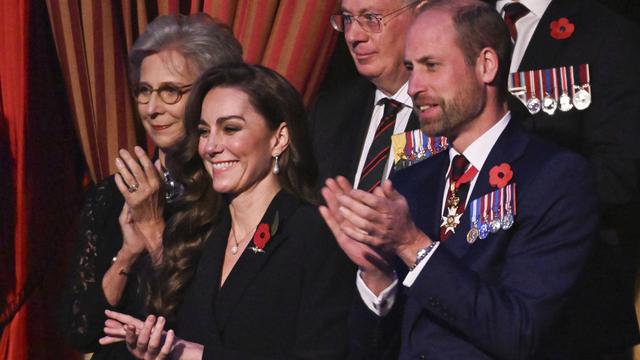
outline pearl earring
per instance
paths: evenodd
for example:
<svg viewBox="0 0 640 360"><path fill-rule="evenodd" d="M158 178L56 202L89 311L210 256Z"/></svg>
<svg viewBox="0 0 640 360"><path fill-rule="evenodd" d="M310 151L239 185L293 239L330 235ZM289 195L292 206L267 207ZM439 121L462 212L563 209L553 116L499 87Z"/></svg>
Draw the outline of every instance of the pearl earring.
<svg viewBox="0 0 640 360"><path fill-rule="evenodd" d="M280 171L279 160L279 155L274 155L275 161L272 172L274 173L272 174L278 175Z"/></svg>

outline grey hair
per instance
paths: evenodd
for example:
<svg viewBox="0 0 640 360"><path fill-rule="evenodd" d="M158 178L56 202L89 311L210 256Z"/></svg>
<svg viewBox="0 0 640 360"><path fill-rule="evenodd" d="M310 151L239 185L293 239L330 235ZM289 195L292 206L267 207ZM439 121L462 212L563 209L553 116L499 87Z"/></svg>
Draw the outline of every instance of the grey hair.
<svg viewBox="0 0 640 360"><path fill-rule="evenodd" d="M191 65L195 65L199 73L210 67L225 64L242 62L242 47L227 25L203 13L188 16L179 14L159 16L147 25L146 29L134 43L129 53L129 77L132 84L139 83L141 63L146 57L165 50L173 50L181 54Z"/></svg>

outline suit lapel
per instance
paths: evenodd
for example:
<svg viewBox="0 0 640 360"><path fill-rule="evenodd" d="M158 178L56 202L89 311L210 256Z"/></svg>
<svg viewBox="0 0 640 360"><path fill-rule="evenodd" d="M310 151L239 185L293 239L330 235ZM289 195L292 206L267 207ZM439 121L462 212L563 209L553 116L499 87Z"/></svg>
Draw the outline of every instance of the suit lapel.
<svg viewBox="0 0 640 360"><path fill-rule="evenodd" d="M420 128L420 126L418 118L415 112L413 111L412 111L405 129L404 131L406 132L418 129Z"/></svg>
<svg viewBox="0 0 640 360"><path fill-rule="evenodd" d="M519 66L519 71L530 70L535 70L552 67L553 64L557 64L557 57L562 54L564 49L571 40L571 38L564 40L557 40L550 36L550 23L562 17L568 18L573 24L580 24L579 17L579 7L578 2L570 2L563 0L552 0L543 16L538 24L528 45L522 60ZM576 31L580 31L580 25L576 25Z"/></svg>
<svg viewBox="0 0 640 360"><path fill-rule="evenodd" d="M253 241L251 241L231 271L222 288L218 290L218 295L215 301L215 315L218 322L219 330L223 330L227 321L242 297L247 287L251 284L270 258L277 250L280 245L286 240L286 233L282 228L287 218L299 207L299 201L282 190L272 201L260 223L263 224L268 224L271 231L277 223L278 230L270 239L264 249L264 252L255 252L250 249L253 245Z"/></svg>
<svg viewBox="0 0 640 360"><path fill-rule="evenodd" d="M489 172L495 166L504 163L509 163L513 169L514 165L522 155L528 143L528 138L518 123L512 119L498 139L489 154L478 176L460 223L456 230L455 234L445 243L448 249L460 258L468 251L471 246L466 240L466 236L470 228L470 213L469 204L474 200L484 195L496 190L496 188L491 186L489 182ZM514 170L514 177L511 182L515 182L516 178Z"/></svg>

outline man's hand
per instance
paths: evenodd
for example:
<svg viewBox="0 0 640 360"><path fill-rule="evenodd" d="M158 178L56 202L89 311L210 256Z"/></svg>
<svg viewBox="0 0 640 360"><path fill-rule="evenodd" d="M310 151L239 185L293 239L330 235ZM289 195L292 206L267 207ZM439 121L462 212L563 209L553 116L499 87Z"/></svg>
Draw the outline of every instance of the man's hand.
<svg viewBox="0 0 640 360"><path fill-rule="evenodd" d="M416 227L410 215L408 204L405 198L393 188L391 181L387 180L372 193L354 189L340 193L336 197L339 213L345 220L340 223L340 230L347 236L361 243L369 245L386 253L395 253L409 266L413 265L418 250L429 245L431 241L426 235Z"/></svg>
<svg viewBox="0 0 640 360"><path fill-rule="evenodd" d="M384 254L380 251L364 243L357 241L345 234L342 230L343 223L347 220L341 215L336 197L353 190L351 185L343 176L336 179L328 179L325 186L322 190L322 194L328 206L320 206L319 210L328 226L336 238L339 245L350 259L358 266L363 273L363 279L369 288L376 294L388 287L395 279L393 268L387 258L389 254Z"/></svg>

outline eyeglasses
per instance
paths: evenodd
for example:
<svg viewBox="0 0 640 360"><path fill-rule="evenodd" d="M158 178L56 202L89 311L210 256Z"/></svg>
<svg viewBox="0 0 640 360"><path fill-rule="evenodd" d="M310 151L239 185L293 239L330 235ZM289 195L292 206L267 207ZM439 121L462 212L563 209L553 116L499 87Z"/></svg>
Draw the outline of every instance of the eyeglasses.
<svg viewBox="0 0 640 360"><path fill-rule="evenodd" d="M381 33L384 24L381 20L393 15L398 15L405 10L421 1L414 1L400 8L394 10L384 15L372 13L366 13L359 15L335 14L330 17L330 21L333 29L340 32L344 32L348 27L352 25L354 20L359 24L361 28L367 32L374 33Z"/></svg>
<svg viewBox="0 0 640 360"><path fill-rule="evenodd" d="M193 84L190 84L182 86L178 86L171 84L165 84L156 89L153 88L147 85L139 85L134 88L133 95L138 104L148 104L153 93L157 92L161 100L168 105L173 105L180 101L183 95L188 92Z"/></svg>

